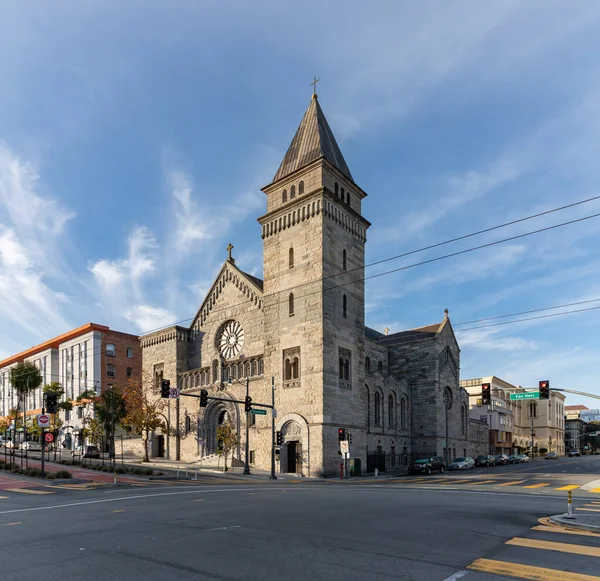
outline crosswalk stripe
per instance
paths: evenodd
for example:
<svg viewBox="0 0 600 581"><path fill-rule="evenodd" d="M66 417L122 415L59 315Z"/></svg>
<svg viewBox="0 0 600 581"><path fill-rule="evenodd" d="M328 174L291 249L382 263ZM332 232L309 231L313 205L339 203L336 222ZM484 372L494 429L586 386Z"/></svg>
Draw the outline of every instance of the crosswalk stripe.
<svg viewBox="0 0 600 581"><path fill-rule="evenodd" d="M496 480L484 480L482 481L475 481L471 483L474 485L487 484L496 482Z"/></svg>
<svg viewBox="0 0 600 581"><path fill-rule="evenodd" d="M496 574L510 577L535 581L600 581L600 577L558 570L519 564L515 563L484 559L478 559L466 568L471 570Z"/></svg>
<svg viewBox="0 0 600 581"><path fill-rule="evenodd" d="M6 491L19 493L32 494L42 495L49 494L54 494L54 492L28 489L11 488L9 489L5 489Z"/></svg>
<svg viewBox="0 0 600 581"><path fill-rule="evenodd" d="M600 533L597 533L581 529L573 529L565 528L558 526L539 525L532 527L532 531L533 530L545 532L550 532L564 534L596 537L600 537Z"/></svg>
<svg viewBox="0 0 600 581"><path fill-rule="evenodd" d="M523 547L561 552L596 557L600 557L600 547L593 547L557 542L516 537L506 542L507 545L510 545Z"/></svg>
<svg viewBox="0 0 600 581"><path fill-rule="evenodd" d="M499 486L509 486L513 485L520 484L526 481L527 480L520 480L518 481L512 481L499 484Z"/></svg>
<svg viewBox="0 0 600 581"><path fill-rule="evenodd" d="M600 509L588 508L579 508L579 507L574 510L576 510L590 512L600 512Z"/></svg>
<svg viewBox="0 0 600 581"><path fill-rule="evenodd" d="M7 499L10 497L4 496L0 496L0 499Z"/></svg>
<svg viewBox="0 0 600 581"><path fill-rule="evenodd" d="M561 487L555 489L558 490L565 491L572 490L580 488L580 486L576 485L568 485Z"/></svg>
<svg viewBox="0 0 600 581"><path fill-rule="evenodd" d="M548 483L538 483L536 484L523 487L525 488L532 489L539 488L549 486L551 485Z"/></svg>

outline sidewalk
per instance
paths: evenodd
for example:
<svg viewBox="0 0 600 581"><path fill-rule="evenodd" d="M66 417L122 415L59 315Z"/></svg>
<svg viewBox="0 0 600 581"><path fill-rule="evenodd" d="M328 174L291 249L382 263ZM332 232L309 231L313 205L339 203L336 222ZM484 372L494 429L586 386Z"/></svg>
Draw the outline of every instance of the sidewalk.
<svg viewBox="0 0 600 581"><path fill-rule="evenodd" d="M600 513L596 515L582 514L573 515L570 519L567 514L555 515L550 517L550 522L569 528L580 529L600 533Z"/></svg>

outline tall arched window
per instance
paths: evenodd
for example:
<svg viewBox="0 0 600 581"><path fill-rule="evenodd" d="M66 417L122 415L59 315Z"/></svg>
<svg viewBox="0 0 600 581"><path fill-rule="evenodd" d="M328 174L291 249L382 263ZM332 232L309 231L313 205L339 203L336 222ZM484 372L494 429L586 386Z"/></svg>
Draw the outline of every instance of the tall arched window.
<svg viewBox="0 0 600 581"><path fill-rule="evenodd" d="M302 181L300 181L298 185L298 194L301 195L304 193L304 182Z"/></svg>
<svg viewBox="0 0 600 581"><path fill-rule="evenodd" d="M366 357L365 361L365 365L366 371L370 371L370 364L371 362L369 357Z"/></svg>
<svg viewBox="0 0 600 581"><path fill-rule="evenodd" d="M340 357L339 360L339 379L344 379L344 359Z"/></svg>
<svg viewBox="0 0 600 581"><path fill-rule="evenodd" d="M288 202L287 201L287 191L285 188L282 192L282 203Z"/></svg>
<svg viewBox="0 0 600 581"><path fill-rule="evenodd" d="M367 399L366 412L366 428L368 434L370 430L371 418L371 409L370 405L371 403L370 396L370 392L368 387L365 383L366 395Z"/></svg>
<svg viewBox="0 0 600 581"><path fill-rule="evenodd" d="M295 185L292 185L290 188L290 199L294 199L295 197Z"/></svg>
<svg viewBox="0 0 600 581"><path fill-rule="evenodd" d="M400 407L400 426L402 430L406 430L407 428L407 399L404 397L402 397Z"/></svg>
<svg viewBox="0 0 600 581"><path fill-rule="evenodd" d="M294 252L293 248L290 248L289 251L289 268L293 268L294 266Z"/></svg>
<svg viewBox="0 0 600 581"><path fill-rule="evenodd" d="M284 379L287 380L291 380L292 378L292 367L290 359L286 359L285 362Z"/></svg>
<svg viewBox="0 0 600 581"><path fill-rule="evenodd" d="M346 319L347 315L347 297L344 293L343 298L343 315Z"/></svg>
<svg viewBox="0 0 600 581"><path fill-rule="evenodd" d="M345 359L344 362L344 380L349 381L350 373L350 368L349 366L350 364L348 359Z"/></svg>
<svg viewBox="0 0 600 581"><path fill-rule="evenodd" d="M378 427L381 425L381 396L380 392L376 389L374 398L375 410L374 425Z"/></svg>
<svg viewBox="0 0 600 581"><path fill-rule="evenodd" d="M395 417L394 410L394 398L392 394L391 393L388 397L388 424L390 428L394 428L394 415Z"/></svg>
<svg viewBox="0 0 600 581"><path fill-rule="evenodd" d="M383 371L383 365L382 361L379 361L378 364L378 370L381 374Z"/></svg>
<svg viewBox="0 0 600 581"><path fill-rule="evenodd" d="M466 419L465 421L466 416L465 407L463 406L461 406L461 433L464 434L465 432L465 425Z"/></svg>
<svg viewBox="0 0 600 581"><path fill-rule="evenodd" d="M346 197L346 201L347 205L350 205L350 195L347 191Z"/></svg>
<svg viewBox="0 0 600 581"><path fill-rule="evenodd" d="M338 184L339 183L335 182L334 187L334 191L336 196L338 196Z"/></svg>
<svg viewBox="0 0 600 581"><path fill-rule="evenodd" d="M347 270L347 253L345 248L343 251L342 264L343 262L343 270Z"/></svg>
<svg viewBox="0 0 600 581"><path fill-rule="evenodd" d="M294 314L294 295L295 294L291 293L289 295L289 316L293 316Z"/></svg>
<svg viewBox="0 0 600 581"><path fill-rule="evenodd" d="M343 203L345 200L345 191L343 187L341 189L341 199Z"/></svg>
<svg viewBox="0 0 600 581"><path fill-rule="evenodd" d="M299 358L295 356L292 362L292 379L298 379L299 377Z"/></svg>
<svg viewBox="0 0 600 581"><path fill-rule="evenodd" d="M191 430L191 418L188 416L186 416L185 421L185 430L186 434L190 432Z"/></svg>

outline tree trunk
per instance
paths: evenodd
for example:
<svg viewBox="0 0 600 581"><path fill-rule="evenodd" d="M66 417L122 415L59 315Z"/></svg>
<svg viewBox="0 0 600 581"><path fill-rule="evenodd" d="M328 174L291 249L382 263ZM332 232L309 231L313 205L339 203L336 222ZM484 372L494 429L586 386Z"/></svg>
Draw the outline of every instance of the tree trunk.
<svg viewBox="0 0 600 581"><path fill-rule="evenodd" d="M144 443L144 446L145 462L149 462L148 440L148 436L146 435L147 436L143 439Z"/></svg>

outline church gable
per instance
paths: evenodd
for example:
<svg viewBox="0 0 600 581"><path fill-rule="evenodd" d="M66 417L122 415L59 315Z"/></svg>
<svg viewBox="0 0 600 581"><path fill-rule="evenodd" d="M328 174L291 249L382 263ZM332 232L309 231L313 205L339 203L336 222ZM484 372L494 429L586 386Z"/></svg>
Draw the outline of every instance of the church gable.
<svg viewBox="0 0 600 581"><path fill-rule="evenodd" d="M199 331L212 313L223 308L230 308L234 306L223 300L225 294L230 295L231 288L236 290L233 296L236 305L245 308L252 307L258 310L262 310L263 302L263 292L261 280L238 269L232 260L227 260L215 280L198 311L190 327Z"/></svg>

